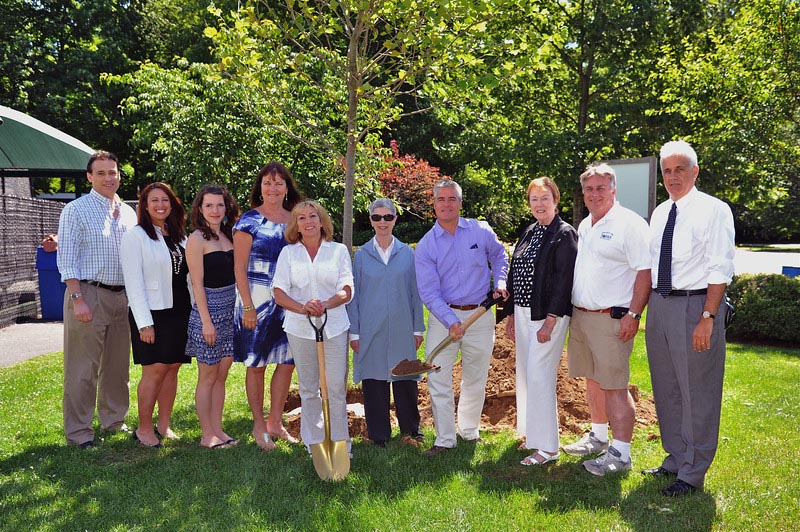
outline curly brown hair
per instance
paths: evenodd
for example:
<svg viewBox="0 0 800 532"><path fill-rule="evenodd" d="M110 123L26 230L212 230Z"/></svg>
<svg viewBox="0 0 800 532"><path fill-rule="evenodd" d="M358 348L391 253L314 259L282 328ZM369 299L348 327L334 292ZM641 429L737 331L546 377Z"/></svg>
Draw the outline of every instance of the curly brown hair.
<svg viewBox="0 0 800 532"><path fill-rule="evenodd" d="M202 235L205 240L218 239L218 237L211 229L201 212L201 207L204 200L204 196L208 194L221 195L224 200L226 213L219 230L232 241L232 229L240 214L238 205L236 201L227 189L223 185L207 184L202 187L195 198L191 208L190 220L194 229L201 231Z"/></svg>

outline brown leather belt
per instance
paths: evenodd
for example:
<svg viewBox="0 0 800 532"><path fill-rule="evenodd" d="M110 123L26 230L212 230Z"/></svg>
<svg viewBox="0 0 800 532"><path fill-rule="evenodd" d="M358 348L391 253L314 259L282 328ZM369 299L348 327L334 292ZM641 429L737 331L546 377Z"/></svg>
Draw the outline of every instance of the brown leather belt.
<svg viewBox="0 0 800 532"><path fill-rule="evenodd" d="M575 309L585 312L600 313L609 313L611 312L611 308L592 310L585 308L577 306L574 306Z"/></svg>
<svg viewBox="0 0 800 532"><path fill-rule="evenodd" d="M476 304L472 305L462 305L448 304L449 307L453 309L465 311L469 311L477 309L480 305Z"/></svg>

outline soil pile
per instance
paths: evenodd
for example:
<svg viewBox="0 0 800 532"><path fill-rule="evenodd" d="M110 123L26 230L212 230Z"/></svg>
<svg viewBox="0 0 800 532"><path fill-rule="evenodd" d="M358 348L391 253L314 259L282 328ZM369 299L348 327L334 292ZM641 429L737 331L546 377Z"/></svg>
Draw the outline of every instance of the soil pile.
<svg viewBox="0 0 800 532"><path fill-rule="evenodd" d="M486 399L482 415L482 430L514 430L516 425L515 364L516 360L514 343L506 337L502 324L496 327L496 339L486 389ZM568 378L566 355L565 351L561 358L557 381L557 391L560 429L562 433L582 434L591 420L586 400L584 379ZM630 384L629 389L636 405L636 426L650 426L658 424L652 397L642 397L636 385ZM430 398L424 378L420 385L419 401L422 426L433 427ZM350 436L367 438L365 419L360 415L349 411ZM454 389L457 403L460 389L461 365L459 361L453 368ZM299 438L299 414L287 418L287 430ZM353 387L348 392L348 404L364 402L360 387ZM291 410L300 405L298 390L291 390L286 409Z"/></svg>

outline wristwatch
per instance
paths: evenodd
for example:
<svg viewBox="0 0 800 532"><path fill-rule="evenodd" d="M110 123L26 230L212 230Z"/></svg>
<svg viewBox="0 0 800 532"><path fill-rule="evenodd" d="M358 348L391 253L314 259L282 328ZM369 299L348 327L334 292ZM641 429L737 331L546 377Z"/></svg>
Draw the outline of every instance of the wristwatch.
<svg viewBox="0 0 800 532"><path fill-rule="evenodd" d="M641 320L642 315L630 310L629 309L627 314L631 317L636 320Z"/></svg>
<svg viewBox="0 0 800 532"><path fill-rule="evenodd" d="M80 292L70 293L70 300L74 300L78 299L82 297L82 295Z"/></svg>
<svg viewBox="0 0 800 532"><path fill-rule="evenodd" d="M708 311L703 311L702 316L703 318L708 319L710 319L709 318L713 320L715 317L715 315Z"/></svg>

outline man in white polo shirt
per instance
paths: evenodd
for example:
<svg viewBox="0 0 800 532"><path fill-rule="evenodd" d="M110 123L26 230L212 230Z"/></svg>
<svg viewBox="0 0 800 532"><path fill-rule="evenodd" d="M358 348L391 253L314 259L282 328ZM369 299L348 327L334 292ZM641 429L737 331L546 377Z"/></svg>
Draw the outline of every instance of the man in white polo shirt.
<svg viewBox="0 0 800 532"><path fill-rule="evenodd" d="M581 456L602 453L599 457L585 461L583 465L591 473L599 476L631 469L630 449L635 416L635 406L628 389L629 361L642 312L650 294L650 259L648 247L649 229L645 220L634 212L621 206L616 200L616 174L607 163L588 167L580 177L585 202L590 214L579 226L578 254L575 267L572 300L574 307L568 344L569 376L586 378L587 396L593 429L577 442L564 447L565 453ZM608 431L610 425L614 441L609 445Z"/></svg>

